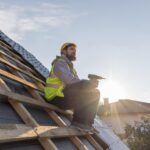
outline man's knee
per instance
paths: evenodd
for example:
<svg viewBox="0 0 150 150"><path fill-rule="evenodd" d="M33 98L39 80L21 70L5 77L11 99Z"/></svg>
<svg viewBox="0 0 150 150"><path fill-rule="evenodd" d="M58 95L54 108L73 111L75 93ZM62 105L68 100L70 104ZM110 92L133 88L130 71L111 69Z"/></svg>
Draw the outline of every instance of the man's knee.
<svg viewBox="0 0 150 150"><path fill-rule="evenodd" d="M89 101L92 101L96 103L99 102L100 98L100 91L97 89L95 89L93 90L87 93L89 94L86 95L87 99L89 99Z"/></svg>

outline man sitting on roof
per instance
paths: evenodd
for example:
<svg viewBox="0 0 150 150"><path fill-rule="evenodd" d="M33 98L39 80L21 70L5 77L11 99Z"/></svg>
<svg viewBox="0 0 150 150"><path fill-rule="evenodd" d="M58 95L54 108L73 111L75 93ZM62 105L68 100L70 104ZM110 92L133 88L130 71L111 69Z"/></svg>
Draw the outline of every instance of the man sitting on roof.
<svg viewBox="0 0 150 150"><path fill-rule="evenodd" d="M94 119L97 112L98 105L100 96L100 93L98 89L96 89L98 85L98 81L86 80L80 80L73 66L72 60L73 61L77 60L76 59L76 45L73 43L66 43L62 45L61 50L61 56L57 56L52 63L50 74L46 81L45 94L45 96L48 102L57 106L63 109L73 109L74 113L73 115L73 119L71 125L76 126L82 128L91 129L93 122L94 124Z"/></svg>

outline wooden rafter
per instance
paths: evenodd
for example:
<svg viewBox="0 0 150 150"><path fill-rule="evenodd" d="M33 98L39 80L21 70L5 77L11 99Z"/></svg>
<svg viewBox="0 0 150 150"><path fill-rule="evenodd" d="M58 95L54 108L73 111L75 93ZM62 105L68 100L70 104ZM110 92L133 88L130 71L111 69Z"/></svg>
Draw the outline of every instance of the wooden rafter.
<svg viewBox="0 0 150 150"><path fill-rule="evenodd" d="M87 150L87 148L78 137L79 136L83 136L98 150L103 150L103 149L100 145L90 134L86 132L82 132L76 129L68 128L66 123L58 116L55 111L57 111L61 113L62 114L69 114L64 111L52 105L46 103L44 99L41 96L38 91L39 91L43 92L44 86L42 85L46 84L40 79L36 77L37 73L27 66L22 63L24 60L19 56L15 54L11 54L14 52L10 52L11 48L7 47L7 50L8 54L2 51L0 51L0 62L6 65L10 71L10 72L5 71L1 69L0 70L0 75L4 76L10 79L18 82L24 85L24 86L33 97L34 98L31 98L12 92L6 84L4 80L0 79L0 87L1 85L0 95L2 95L8 97L8 101L12 106L14 109L26 124L30 126L30 127L25 126L26 130L30 128L30 132L31 130L34 132L35 136L26 137L28 136L26 135L20 138L20 140L22 140L30 138L37 138L45 150L56 150L57 148L50 138L53 138L68 137L77 148L77 149L82 150ZM22 103L26 103L40 107L43 107L53 121L55 121L59 127L44 126L40 126L27 110ZM35 80L35 83L32 83L26 80L22 74L22 73ZM22 67L21 68L14 65L9 62L9 59L13 60L17 64ZM15 140L16 134L13 138L8 140ZM23 126L21 130L20 127L18 131L23 130ZM24 67L26 70L25 72L23 69ZM10 53L12 56L8 55ZM0 135L1 133L1 128L0 130ZM3 43L3 47L5 46ZM1 143L1 138L0 141Z"/></svg>
<svg viewBox="0 0 150 150"><path fill-rule="evenodd" d="M89 134L88 132L82 131L76 128L63 127L51 126L38 126L34 128L31 128L33 127L22 124L0 124L0 143L6 143L14 141L18 141L34 139L41 138L59 138L66 137L77 136L81 136Z"/></svg>
<svg viewBox="0 0 150 150"><path fill-rule="evenodd" d="M4 76L10 79L18 82L29 87L40 91L43 92L43 89L39 88L34 84L21 78L16 76L17 75L13 75L13 74L8 72L1 69L0 70L0 75Z"/></svg>
<svg viewBox="0 0 150 150"><path fill-rule="evenodd" d="M30 77L35 80L40 82L45 85L45 82L33 75L28 73L25 71L10 63L2 58L0 58L0 62L10 67L11 67L11 68L23 73L24 74Z"/></svg>
<svg viewBox="0 0 150 150"><path fill-rule="evenodd" d="M56 111L62 114L66 115L70 115L72 114L68 112L58 108L58 107L55 106L45 102L41 102L36 100L36 99L21 95L22 94L18 94L10 91L3 90L0 90L0 95L7 97L9 99L5 99L7 100L10 99L8 100L19 102L25 103L36 106L40 107L45 108Z"/></svg>

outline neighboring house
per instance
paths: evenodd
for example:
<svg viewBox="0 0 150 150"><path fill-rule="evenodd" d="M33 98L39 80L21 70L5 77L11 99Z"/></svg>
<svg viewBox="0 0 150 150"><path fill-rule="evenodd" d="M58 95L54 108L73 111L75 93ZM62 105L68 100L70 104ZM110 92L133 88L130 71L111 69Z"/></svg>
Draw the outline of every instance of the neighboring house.
<svg viewBox="0 0 150 150"><path fill-rule="evenodd" d="M97 117L94 123L94 127L100 132L96 134L92 134L73 128L69 128L70 122L68 115L70 115L65 111L55 107L45 102L44 97L43 89L45 84L45 78L48 76L49 72L34 56L21 46L17 43L12 40L8 37L0 30L0 150L59 150L96 150L128 150L128 148L114 133L104 122Z"/></svg>
<svg viewBox="0 0 150 150"><path fill-rule="evenodd" d="M150 117L150 103L149 103L138 101L127 99L120 99L119 101L115 102L109 104L109 101L106 97L104 100L104 105L102 106L100 106L99 113L101 119L108 125L113 129L116 134L123 138L127 138L125 136L125 132L124 127L125 129L126 124L134 125L135 122L140 122L142 117Z"/></svg>

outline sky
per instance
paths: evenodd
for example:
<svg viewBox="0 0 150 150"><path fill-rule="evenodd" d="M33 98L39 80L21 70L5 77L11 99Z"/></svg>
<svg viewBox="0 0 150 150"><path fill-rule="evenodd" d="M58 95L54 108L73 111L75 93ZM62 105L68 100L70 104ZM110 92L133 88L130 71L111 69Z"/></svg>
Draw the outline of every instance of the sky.
<svg viewBox="0 0 150 150"><path fill-rule="evenodd" d="M125 0L127 1L119 0L84 0L80 1L66 0L32 0L28 1L22 0L7 0L3 1L0 1L0 29L6 34L33 54L50 70L52 60L59 54L61 45L65 42L73 42L77 44L77 60L74 64L80 78L86 80L89 73L96 74L105 77L106 80L101 81L99 87L102 97L109 97L110 102L113 102L119 99L129 99L141 101L150 102L150 58L149 60L150 54L150 1L146 0Z"/></svg>

